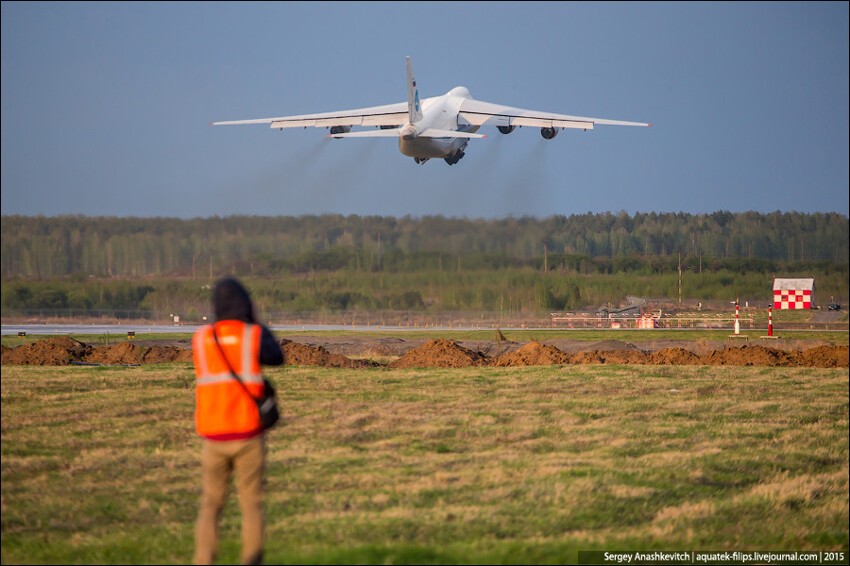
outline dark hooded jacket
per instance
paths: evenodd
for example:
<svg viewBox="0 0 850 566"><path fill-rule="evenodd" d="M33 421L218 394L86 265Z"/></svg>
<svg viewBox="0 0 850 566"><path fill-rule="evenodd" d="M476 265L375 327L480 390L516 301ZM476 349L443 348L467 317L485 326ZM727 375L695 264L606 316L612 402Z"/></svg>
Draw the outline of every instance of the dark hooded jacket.
<svg viewBox="0 0 850 566"><path fill-rule="evenodd" d="M228 277L219 280L214 287L212 300L215 317L215 321L234 320L254 324L259 324L255 319L253 305L247 291L237 279ZM283 361L283 354L280 346L271 332L266 326L260 325L262 329L260 349L260 363L264 365L281 365Z"/></svg>

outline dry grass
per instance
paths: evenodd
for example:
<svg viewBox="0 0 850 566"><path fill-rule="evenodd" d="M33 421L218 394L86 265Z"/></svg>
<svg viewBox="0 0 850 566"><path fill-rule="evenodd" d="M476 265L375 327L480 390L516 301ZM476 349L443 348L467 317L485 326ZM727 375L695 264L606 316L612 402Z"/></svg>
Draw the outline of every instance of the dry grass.
<svg viewBox="0 0 850 566"><path fill-rule="evenodd" d="M574 563L578 549L848 550L848 370L625 366L540 367L409 370L276 369L268 372L281 393L286 425L271 432L268 475L268 563ZM4 367L2 378L2 563L173 563L189 561L198 493L198 441L192 431L193 376L187 365L128 368L83 368ZM223 521L222 560L237 560L239 513L232 501Z"/></svg>

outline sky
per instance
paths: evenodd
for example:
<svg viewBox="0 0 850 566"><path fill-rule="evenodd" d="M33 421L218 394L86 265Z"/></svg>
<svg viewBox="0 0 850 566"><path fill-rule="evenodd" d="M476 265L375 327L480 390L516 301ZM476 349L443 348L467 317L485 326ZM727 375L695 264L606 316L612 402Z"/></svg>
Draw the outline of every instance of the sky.
<svg viewBox="0 0 850 566"><path fill-rule="evenodd" d="M534 217L609 212L836 212L848 216L848 105L848 2L614 2L311 2L271 3L185 2L2 2L2 214L194 218L236 215L278 216L324 214L476 218ZM384 138L331 140L323 128L273 130L264 125L212 127L211 122L351 109L406 101L405 56L411 56L421 97L436 96L463 85L478 100L556 113L652 123L652 128L600 126L591 131L563 130L554 140L544 140L537 128L524 127L506 136L486 127L487 138L470 140L465 158L453 167L435 158L421 166L399 152L396 140Z"/></svg>

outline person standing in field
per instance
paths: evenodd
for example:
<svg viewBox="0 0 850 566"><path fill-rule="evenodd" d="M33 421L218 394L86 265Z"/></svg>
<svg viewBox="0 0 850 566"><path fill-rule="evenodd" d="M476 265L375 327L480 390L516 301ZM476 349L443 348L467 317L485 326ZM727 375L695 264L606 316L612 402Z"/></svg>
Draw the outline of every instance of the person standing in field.
<svg viewBox="0 0 850 566"><path fill-rule="evenodd" d="M246 289L235 278L223 278L215 284L212 297L215 323L199 328L193 337L192 346L196 377L196 431L203 439L201 462L203 492L195 529L194 564L211 564L216 557L220 516L226 500L230 479L234 476L242 518L241 531L241 560L243 564L261 564L263 557L264 522L264 482L266 451L265 436L255 401L248 396L260 397L263 391L262 365L282 365L283 353L270 330L256 321L253 305ZM247 392L233 376L230 369L240 375Z"/></svg>

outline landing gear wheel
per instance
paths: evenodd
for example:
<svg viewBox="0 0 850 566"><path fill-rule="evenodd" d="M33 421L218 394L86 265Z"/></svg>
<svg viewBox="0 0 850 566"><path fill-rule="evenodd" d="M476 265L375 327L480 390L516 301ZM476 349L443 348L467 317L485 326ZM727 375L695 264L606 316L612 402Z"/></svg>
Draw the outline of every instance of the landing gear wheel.
<svg viewBox="0 0 850 566"><path fill-rule="evenodd" d="M459 150L455 155L449 158L444 158L444 159L449 165L453 165L457 163L463 158L465 154L464 152Z"/></svg>

